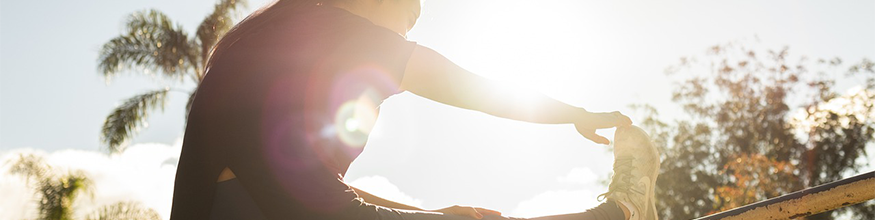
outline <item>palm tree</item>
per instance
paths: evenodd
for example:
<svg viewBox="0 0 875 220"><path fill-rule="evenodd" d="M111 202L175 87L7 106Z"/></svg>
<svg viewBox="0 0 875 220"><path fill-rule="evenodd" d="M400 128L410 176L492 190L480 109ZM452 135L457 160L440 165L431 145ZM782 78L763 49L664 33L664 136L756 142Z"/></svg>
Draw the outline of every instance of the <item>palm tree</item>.
<svg viewBox="0 0 875 220"><path fill-rule="evenodd" d="M91 187L93 184L89 178L81 171L69 171L66 173L59 172L45 162L42 157L32 154L19 154L18 158L12 161L12 166L8 173L25 176L28 185L32 186L40 198L38 202L39 219L46 220L67 220L72 219L73 213L73 202L80 193L92 193Z"/></svg>
<svg viewBox="0 0 875 220"><path fill-rule="evenodd" d="M144 74L159 73L165 77L181 81L191 80L198 86L205 75L205 66L211 50L222 36L233 26L232 19L238 10L246 7L246 0L219 0L213 12L206 17L198 27L194 38L190 38L180 25L176 25L162 12L155 10L145 10L131 14L128 19L125 32L103 45L100 52L98 69L108 83L114 77L128 70L140 70ZM137 133L140 128L145 127L149 113L158 109L163 110L170 91L188 92L189 104L186 108L187 112L195 92L168 88L161 88L129 98L111 112L106 118L102 128L101 137L102 141L107 144L110 152L115 153L123 150L122 146Z"/></svg>
<svg viewBox="0 0 875 220"><path fill-rule="evenodd" d="M154 209L148 208L144 208L140 203L127 201L128 202L118 202L114 204L104 206L96 210L88 216L88 220L160 220L161 218L159 214Z"/></svg>

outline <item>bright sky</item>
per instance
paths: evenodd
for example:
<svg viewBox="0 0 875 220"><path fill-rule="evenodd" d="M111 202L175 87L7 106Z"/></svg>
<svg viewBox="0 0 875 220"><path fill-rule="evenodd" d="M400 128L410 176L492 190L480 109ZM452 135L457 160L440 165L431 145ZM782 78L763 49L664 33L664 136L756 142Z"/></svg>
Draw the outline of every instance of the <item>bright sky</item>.
<svg viewBox="0 0 875 220"><path fill-rule="evenodd" d="M859 61L862 57L875 58L875 0L811 1L784 0L768 1L623 0L603 1L557 0L427 0L418 25L409 35L409 39L433 48L468 69L483 76L529 86L565 102L594 111L628 111L627 104L651 103L671 119L680 113L670 104L671 81L661 72L681 56L698 55L711 45L758 37L768 47L790 46L791 54L818 57L841 57L847 61ZM164 114L154 114L147 127L133 142L134 147L123 156L109 157L100 155L99 130L105 116L124 99L144 91L169 86L191 89L192 85L181 85L135 74L117 78L107 85L96 70L98 47L121 32L126 14L146 8L160 9L191 32L212 8L214 0L64 0L30 1L0 0L0 158L27 148L48 152L55 162L100 173L97 200L107 201L127 197L138 198L167 217L175 160L182 131L186 94L175 93ZM612 158L606 147L594 144L580 137L571 126L529 124L502 119L438 104L405 92L387 100L367 148L350 170L347 180L366 189L428 208L437 208L457 204L484 206L517 216L526 216L581 211L596 205L595 196L607 189L597 182L609 176ZM21 208L21 199L0 201L0 218L26 215L12 211ZM144 185L120 180L128 167L151 179ZM24 186L5 177L0 179L0 194ZM267 0L251 0L251 10L265 4ZM151 166L125 162L137 157ZM855 82L842 82L842 90Z"/></svg>

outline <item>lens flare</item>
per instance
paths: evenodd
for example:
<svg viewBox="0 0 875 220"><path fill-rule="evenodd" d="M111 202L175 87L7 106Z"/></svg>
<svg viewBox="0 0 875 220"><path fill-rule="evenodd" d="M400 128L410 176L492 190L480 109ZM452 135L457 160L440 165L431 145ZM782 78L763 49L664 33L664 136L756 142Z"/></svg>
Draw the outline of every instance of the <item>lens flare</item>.
<svg viewBox="0 0 875 220"><path fill-rule="evenodd" d="M363 147L373 127L376 122L378 106L381 100L378 93L373 88L368 88L357 98L343 103L339 108L335 114L334 121L334 129L337 133L338 138L347 146L357 148Z"/></svg>
<svg viewBox="0 0 875 220"><path fill-rule="evenodd" d="M383 99L398 92L399 84L388 75L386 71L369 65L355 68L336 77L331 83L329 109L334 109L333 122L324 126L331 126L337 139L349 148L356 149L362 148L366 144L367 138L375 125L378 113L378 108Z"/></svg>
<svg viewBox="0 0 875 220"><path fill-rule="evenodd" d="M375 65L367 65L352 67L342 67L328 65L316 69L310 74L285 74L275 79L264 98L260 124L262 132L261 141L264 145L264 166L276 175L270 175L284 188L283 192L295 198L310 210L319 212L332 213L340 209L336 204L347 204L337 201L345 199L346 186L338 183L336 178L323 178L327 175L343 175L352 161L361 153L376 122L379 106L383 99L399 92L400 77L393 77L386 70ZM326 196L324 192L336 192L341 194L334 196ZM323 182L313 182L318 179Z"/></svg>

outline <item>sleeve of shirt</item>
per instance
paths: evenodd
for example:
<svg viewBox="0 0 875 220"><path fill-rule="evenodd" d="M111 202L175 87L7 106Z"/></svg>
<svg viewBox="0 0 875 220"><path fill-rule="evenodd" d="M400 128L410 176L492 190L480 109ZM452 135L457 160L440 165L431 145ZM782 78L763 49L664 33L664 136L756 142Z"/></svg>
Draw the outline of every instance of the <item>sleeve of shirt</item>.
<svg viewBox="0 0 875 220"><path fill-rule="evenodd" d="M357 28L349 38L340 46L339 50L346 54L349 59L347 64L370 64L379 68L387 74L396 85L400 85L407 65L416 43L405 39L404 37L385 28L374 25L368 22L368 23Z"/></svg>

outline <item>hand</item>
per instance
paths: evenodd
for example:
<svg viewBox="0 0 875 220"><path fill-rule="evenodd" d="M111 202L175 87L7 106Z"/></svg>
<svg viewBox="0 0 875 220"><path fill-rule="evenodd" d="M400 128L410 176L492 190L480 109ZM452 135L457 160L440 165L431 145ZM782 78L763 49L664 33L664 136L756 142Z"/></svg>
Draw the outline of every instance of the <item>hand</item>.
<svg viewBox="0 0 875 220"><path fill-rule="evenodd" d="M575 124L577 131L586 138L596 143L603 144L610 144L610 140L595 133L596 129L601 129L625 126L629 126L633 123L630 118L616 111L615 112L605 113L596 113L586 112Z"/></svg>
<svg viewBox="0 0 875 220"><path fill-rule="evenodd" d="M458 215L471 217L477 219L482 219L484 215L501 215L501 213L497 211L481 208L469 207L465 206L461 206L455 205L457 206L453 206L437 210L434 210L434 212L438 212L446 214Z"/></svg>

